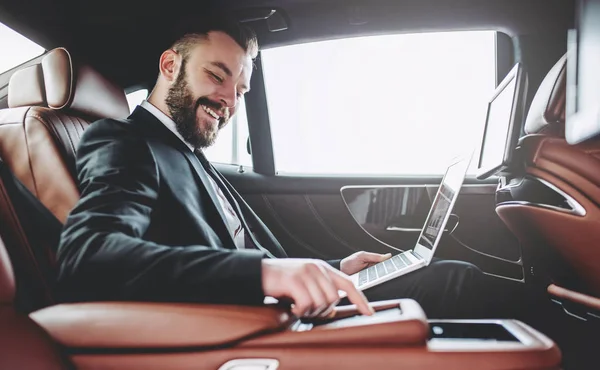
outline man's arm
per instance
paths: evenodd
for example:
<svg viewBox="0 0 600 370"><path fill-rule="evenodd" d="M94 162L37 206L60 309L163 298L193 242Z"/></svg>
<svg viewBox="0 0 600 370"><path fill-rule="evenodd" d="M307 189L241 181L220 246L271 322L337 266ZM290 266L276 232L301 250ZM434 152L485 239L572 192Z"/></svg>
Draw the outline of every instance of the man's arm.
<svg viewBox="0 0 600 370"><path fill-rule="evenodd" d="M150 223L152 211L157 203L160 179L156 163L147 142L133 134L122 123L106 120L90 127L84 135L79 147L77 165L81 199L70 215L63 231L57 257L59 265L58 294L63 301L115 299L125 300L183 301L248 304L260 304L264 299L261 277L261 264L264 254L258 251L217 250L203 245L172 247L141 240Z"/></svg>

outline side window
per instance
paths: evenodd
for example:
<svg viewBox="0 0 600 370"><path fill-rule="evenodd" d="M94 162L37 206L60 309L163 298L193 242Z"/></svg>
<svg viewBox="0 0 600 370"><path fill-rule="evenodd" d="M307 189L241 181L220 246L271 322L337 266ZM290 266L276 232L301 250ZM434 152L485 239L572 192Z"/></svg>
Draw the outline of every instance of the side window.
<svg viewBox="0 0 600 370"><path fill-rule="evenodd" d="M215 143L210 147L204 150L205 155L211 162L218 163L241 165L248 167L252 167L252 159L247 150L247 142L249 135L247 116L246 111L245 100L242 99L236 114L231 118L229 124L222 129L219 133Z"/></svg>
<svg viewBox="0 0 600 370"><path fill-rule="evenodd" d="M339 175L442 175L452 157L469 148L477 148L484 128L487 102L496 85L496 31L461 31L451 32L369 36L300 44L263 50L261 54L273 140L276 171L280 173ZM474 172L476 161L472 161L470 173Z"/></svg>
<svg viewBox="0 0 600 370"><path fill-rule="evenodd" d="M142 103L142 101L146 99L148 95L148 90L146 89L140 89L129 93L126 96L129 105L130 113L131 111L132 113L136 106Z"/></svg>
<svg viewBox="0 0 600 370"><path fill-rule="evenodd" d="M2 55L0 58L0 74L5 72L36 57L40 56L46 50L42 47L1 23L0 24L0 50L2 51Z"/></svg>

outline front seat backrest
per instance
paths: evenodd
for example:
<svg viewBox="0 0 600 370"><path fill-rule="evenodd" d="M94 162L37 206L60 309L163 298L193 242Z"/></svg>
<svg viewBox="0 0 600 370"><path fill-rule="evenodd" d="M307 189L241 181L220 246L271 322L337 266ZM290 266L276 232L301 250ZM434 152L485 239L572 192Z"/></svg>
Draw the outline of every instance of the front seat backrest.
<svg viewBox="0 0 600 370"><path fill-rule="evenodd" d="M521 168L517 177L504 189L500 188L498 198L506 200L506 188L510 190L512 200L500 202L496 208L497 213L523 245L524 263L528 264L532 261L545 261L542 270L549 268L546 282L571 284L585 293L600 295L600 250L597 246L600 235L598 224L600 217L600 140L595 140L576 145L569 145L564 138L566 87L566 56L562 57L548 74L536 93L527 116L525 130L529 134L520 139L518 150ZM571 276L562 268L554 270L547 265L549 255L556 252L576 276ZM537 268L537 276L542 275Z"/></svg>
<svg viewBox="0 0 600 370"><path fill-rule="evenodd" d="M123 90L103 77L88 65L75 63L67 50L63 48L57 48L47 53L39 64L25 68L15 73L9 82L8 97L9 109L0 111L0 156L7 164L18 179L63 223L79 198L79 193L74 179L76 151L81 135L91 122L103 118L126 118L129 113L129 107Z"/></svg>

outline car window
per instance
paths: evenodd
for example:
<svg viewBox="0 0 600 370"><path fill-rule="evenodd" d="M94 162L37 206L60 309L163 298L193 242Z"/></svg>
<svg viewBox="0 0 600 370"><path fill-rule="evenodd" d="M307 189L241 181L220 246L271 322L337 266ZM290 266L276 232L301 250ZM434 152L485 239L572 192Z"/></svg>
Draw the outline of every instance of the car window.
<svg viewBox="0 0 600 370"><path fill-rule="evenodd" d="M495 87L496 79L495 31L452 32L370 36L317 42L266 49L261 54L277 172L304 174L397 175L438 175L444 172L452 157L462 154L465 149L477 147L483 132L487 102ZM474 173L474 162L469 172Z"/></svg>
<svg viewBox="0 0 600 370"><path fill-rule="evenodd" d="M134 112L133 111L137 105L141 104L143 100L145 100L148 96L148 90L146 89L140 89L131 92L126 95L130 111L130 112Z"/></svg>
<svg viewBox="0 0 600 370"><path fill-rule="evenodd" d="M252 165L252 158L247 149L247 142L249 137L248 122L247 118L245 100L241 98L236 114L231 118L229 123L225 127L221 129L215 143L211 147L204 149L205 156L212 162L217 163L241 165L251 167Z"/></svg>
<svg viewBox="0 0 600 370"><path fill-rule="evenodd" d="M36 57L40 56L45 50L44 48L23 36L12 29L1 23L0 24L0 74L5 72Z"/></svg>

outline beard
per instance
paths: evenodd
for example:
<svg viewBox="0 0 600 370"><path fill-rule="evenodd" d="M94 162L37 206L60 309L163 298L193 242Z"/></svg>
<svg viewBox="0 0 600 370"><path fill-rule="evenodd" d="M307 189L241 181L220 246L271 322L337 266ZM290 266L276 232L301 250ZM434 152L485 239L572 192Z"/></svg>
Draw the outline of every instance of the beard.
<svg viewBox="0 0 600 370"><path fill-rule="evenodd" d="M214 102L206 97L194 98L190 90L186 77L185 68L185 64L182 64L180 72L173 86L169 88L165 102L178 131L185 141L197 149L206 148L214 144L219 130L226 125L229 120L229 109L223 109L221 104ZM217 127L207 119L197 118L197 111L203 105L217 112L223 111L223 116L219 120Z"/></svg>

